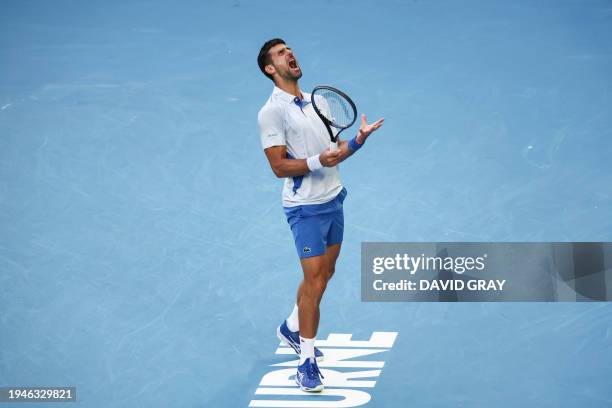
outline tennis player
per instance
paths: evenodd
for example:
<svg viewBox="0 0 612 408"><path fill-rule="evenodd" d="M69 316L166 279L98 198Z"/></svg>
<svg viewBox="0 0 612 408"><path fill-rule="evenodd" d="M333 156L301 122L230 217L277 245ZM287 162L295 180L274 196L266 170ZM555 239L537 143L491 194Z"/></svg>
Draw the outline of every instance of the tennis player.
<svg viewBox="0 0 612 408"><path fill-rule="evenodd" d="M330 139L326 127L313 109L309 94L301 91L298 82L303 74L293 51L279 38L265 42L258 54L258 67L275 85L271 95L258 114L261 142L266 156L275 175L285 179L282 196L284 210L293 235L297 252L303 271L303 279L297 291L296 303L290 315L277 329L277 335L281 341L293 348L300 358L295 380L302 390L316 392L323 390L322 377L316 362L323 358L323 353L314 346L319 320L319 305L328 282L334 274L336 261L339 255L343 238L343 202L348 192L341 184L337 165L361 148L369 136L382 125L384 118L367 125L365 115L361 115L361 125L357 135L350 141L338 141L338 150L329 151Z"/></svg>

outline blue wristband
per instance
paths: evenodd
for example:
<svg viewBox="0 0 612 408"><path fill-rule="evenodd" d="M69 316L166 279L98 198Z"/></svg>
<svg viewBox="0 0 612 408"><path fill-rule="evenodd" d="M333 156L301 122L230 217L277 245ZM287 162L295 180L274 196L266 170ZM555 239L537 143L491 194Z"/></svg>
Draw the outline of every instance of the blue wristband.
<svg viewBox="0 0 612 408"><path fill-rule="evenodd" d="M349 141L348 146L349 148L353 153L357 151L362 147L365 142L361 144L357 143L356 138L357 136L354 137L354 138Z"/></svg>

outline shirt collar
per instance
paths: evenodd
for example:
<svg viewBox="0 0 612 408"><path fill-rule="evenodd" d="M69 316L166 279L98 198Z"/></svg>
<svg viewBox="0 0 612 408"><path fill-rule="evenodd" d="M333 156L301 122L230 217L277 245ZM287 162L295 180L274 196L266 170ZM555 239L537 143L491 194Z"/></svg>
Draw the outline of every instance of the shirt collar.
<svg viewBox="0 0 612 408"><path fill-rule="evenodd" d="M288 93L276 86L275 85L273 91L273 95L274 95L280 99L288 103L296 103L296 97L298 100L300 99L293 95ZM309 93L302 92L303 97L302 104L305 105L309 103L310 103L310 97L311 97Z"/></svg>

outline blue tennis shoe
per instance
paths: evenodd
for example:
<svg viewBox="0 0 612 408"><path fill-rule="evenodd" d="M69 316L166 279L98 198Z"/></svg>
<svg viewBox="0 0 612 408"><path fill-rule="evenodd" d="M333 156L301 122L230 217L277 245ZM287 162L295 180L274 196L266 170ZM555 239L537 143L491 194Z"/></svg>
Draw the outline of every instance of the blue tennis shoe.
<svg viewBox="0 0 612 408"><path fill-rule="evenodd" d="M300 356L300 344L299 331L293 332L289 330L285 320L277 329L277 335L281 342L290 347ZM323 361L324 357L323 353L319 349L315 347L315 356L318 361Z"/></svg>
<svg viewBox="0 0 612 408"><path fill-rule="evenodd" d="M304 363L297 368L296 381L302 391L311 392L321 392L324 388L321 378L324 378L317 365L316 359L312 358L308 358Z"/></svg>

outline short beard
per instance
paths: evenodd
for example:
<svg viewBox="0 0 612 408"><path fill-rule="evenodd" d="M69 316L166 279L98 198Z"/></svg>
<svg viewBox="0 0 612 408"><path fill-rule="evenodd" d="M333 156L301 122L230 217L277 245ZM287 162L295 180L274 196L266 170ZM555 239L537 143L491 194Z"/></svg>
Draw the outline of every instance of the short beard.
<svg viewBox="0 0 612 408"><path fill-rule="evenodd" d="M291 70L289 70L283 73L279 72L279 75L283 80L288 81L295 81L299 80L302 76L303 75L301 70L300 68L299 74L295 75L293 73Z"/></svg>

